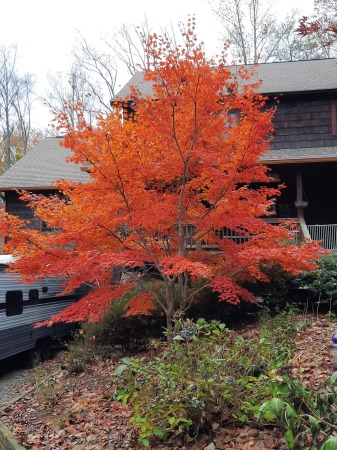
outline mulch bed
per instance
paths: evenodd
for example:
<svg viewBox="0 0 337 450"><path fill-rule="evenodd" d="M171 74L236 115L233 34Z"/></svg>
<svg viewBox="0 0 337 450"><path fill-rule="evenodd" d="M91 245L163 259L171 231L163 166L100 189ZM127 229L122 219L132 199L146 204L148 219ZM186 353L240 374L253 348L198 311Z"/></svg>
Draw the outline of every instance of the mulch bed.
<svg viewBox="0 0 337 450"><path fill-rule="evenodd" d="M137 441L137 435L129 423L129 419L132 414L131 408L113 400L112 394L114 390L111 379L111 374L120 363L116 360L99 361L86 367L84 372L77 374L69 374L60 368L61 362L50 361L35 369L40 380L38 386L29 393L2 411L0 419L9 427L20 444L28 450L89 450L126 449L137 450L143 448ZM295 343L295 353L285 370L297 379L301 379L304 385L320 387L331 374L328 353L332 333L337 325L322 317L310 318L309 326L299 333ZM255 424L251 426L227 426L223 428L215 422L212 435L200 435L197 441L186 443L176 439L164 444L153 445L151 449L220 450L226 449L239 450L286 450L287 446L279 429L273 426L267 427L259 427ZM243 332L248 338L256 335L256 327L250 326ZM44 375L54 374L44 381Z"/></svg>

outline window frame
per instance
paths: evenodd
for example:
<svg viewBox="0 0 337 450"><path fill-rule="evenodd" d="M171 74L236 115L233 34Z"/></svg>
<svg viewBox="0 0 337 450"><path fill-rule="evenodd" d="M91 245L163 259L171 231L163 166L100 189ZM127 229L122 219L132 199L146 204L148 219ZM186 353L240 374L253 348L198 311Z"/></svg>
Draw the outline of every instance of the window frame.
<svg viewBox="0 0 337 450"><path fill-rule="evenodd" d="M333 136L337 136L337 100L335 100L331 102L331 128L332 134Z"/></svg>
<svg viewBox="0 0 337 450"><path fill-rule="evenodd" d="M23 314L23 291L21 290L12 290L6 292L5 308L6 316L10 317Z"/></svg>
<svg viewBox="0 0 337 450"><path fill-rule="evenodd" d="M39 293L38 289L30 289L29 292L29 303L35 305L33 304L37 304L39 300Z"/></svg>

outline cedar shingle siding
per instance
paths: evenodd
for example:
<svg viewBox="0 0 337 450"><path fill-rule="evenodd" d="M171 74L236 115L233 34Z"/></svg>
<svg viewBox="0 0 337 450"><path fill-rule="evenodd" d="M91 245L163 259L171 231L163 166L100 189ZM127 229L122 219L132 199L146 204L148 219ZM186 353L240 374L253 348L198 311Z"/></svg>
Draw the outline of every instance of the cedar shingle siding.
<svg viewBox="0 0 337 450"><path fill-rule="evenodd" d="M324 98L320 95L313 95L298 99L291 98L283 99L281 97L274 119L274 138L271 144L273 150L286 148L291 149L323 147L337 146L337 136L332 135L331 99L331 95ZM337 76L337 67L336 69L336 78Z"/></svg>

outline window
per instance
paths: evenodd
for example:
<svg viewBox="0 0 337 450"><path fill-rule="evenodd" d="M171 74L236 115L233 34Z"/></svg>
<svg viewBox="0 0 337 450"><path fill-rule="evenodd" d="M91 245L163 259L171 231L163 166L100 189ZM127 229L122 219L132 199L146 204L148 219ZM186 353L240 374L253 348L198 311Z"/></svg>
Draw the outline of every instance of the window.
<svg viewBox="0 0 337 450"><path fill-rule="evenodd" d="M333 101L331 104L331 110L332 128L332 135L336 135L337 137L337 101Z"/></svg>
<svg viewBox="0 0 337 450"><path fill-rule="evenodd" d="M38 289L32 289L30 290L29 291L29 300L30 304L37 304L39 297Z"/></svg>
<svg viewBox="0 0 337 450"><path fill-rule="evenodd" d="M41 221L40 224L40 230L43 232L54 232L58 230L55 228L50 227L48 223L44 221Z"/></svg>
<svg viewBox="0 0 337 450"><path fill-rule="evenodd" d="M231 128L236 125L239 125L240 121L240 117L239 110L237 109L233 110L230 110L228 113L228 119L227 128Z"/></svg>
<svg viewBox="0 0 337 450"><path fill-rule="evenodd" d="M6 316L11 316L18 315L22 314L23 310L23 295L21 290L19 291L7 291L6 294Z"/></svg>

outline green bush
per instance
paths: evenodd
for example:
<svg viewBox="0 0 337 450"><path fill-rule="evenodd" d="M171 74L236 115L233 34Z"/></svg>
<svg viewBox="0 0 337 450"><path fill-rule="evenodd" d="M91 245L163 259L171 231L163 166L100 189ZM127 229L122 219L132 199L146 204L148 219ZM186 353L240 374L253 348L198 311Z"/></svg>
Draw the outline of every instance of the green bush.
<svg viewBox="0 0 337 450"><path fill-rule="evenodd" d="M83 324L83 328L85 340L91 342L91 345L97 355L104 357L109 357L119 352L123 354L143 351L147 349L151 337L159 336L163 333L164 318L156 312L150 316L137 316L125 317L125 307L138 290L136 290L120 299L113 300L110 305L107 312L98 323L87 323Z"/></svg>
<svg viewBox="0 0 337 450"><path fill-rule="evenodd" d="M305 272L297 276L295 280L295 284L298 288L303 290L310 296L319 301L330 301L330 313L331 311L331 305L337 298L337 254L329 254L320 258L318 262L318 268L310 272Z"/></svg>
<svg viewBox="0 0 337 450"><path fill-rule="evenodd" d="M148 361L145 357L136 359L122 358L122 364L116 369L115 376L118 387L114 398L123 402L132 404L134 410L133 423L138 428L140 440L144 445L150 445L150 440L155 437L165 440L172 435L180 435L193 438L201 431L209 431L213 422L217 420L233 420L233 417L242 422L258 415L260 405L268 394L269 372L272 368L279 366L279 360L274 363L276 341L268 341L265 336L256 341L245 339L228 330L224 324L216 322L207 323L203 318L196 322L177 320L173 342L170 346L165 346L162 355ZM276 334L278 328L274 327Z"/></svg>
<svg viewBox="0 0 337 450"><path fill-rule="evenodd" d="M294 276L288 272L284 271L277 263L269 267L264 267L260 270L268 277L269 282L258 281L249 283L245 282L244 286L258 298L260 299L260 305L267 309L273 313L277 313L286 308L290 304L296 305L298 302L298 296L295 290L294 280Z"/></svg>
<svg viewBox="0 0 337 450"><path fill-rule="evenodd" d="M269 359L272 363L274 368L280 367L286 364L289 359L291 359L293 343L298 331L298 324L296 323L294 310L288 308L287 310L282 311L276 315L271 317L265 309L260 316L260 341L262 341L269 352Z"/></svg>
<svg viewBox="0 0 337 450"><path fill-rule="evenodd" d="M104 358L108 358L117 354L125 354L139 352L146 350L152 337L161 337L163 334L165 318L155 311L152 316L139 316L125 317L125 308L127 304L138 291L135 289L134 291L120 299L113 300L109 306L107 313L103 315L102 319L96 323L91 323L87 322L82 324L82 328L74 334L73 340L67 345L68 352L65 358L65 368L70 372L74 373L84 371L86 365L92 363L97 357Z"/></svg>

